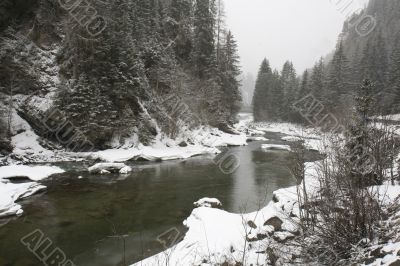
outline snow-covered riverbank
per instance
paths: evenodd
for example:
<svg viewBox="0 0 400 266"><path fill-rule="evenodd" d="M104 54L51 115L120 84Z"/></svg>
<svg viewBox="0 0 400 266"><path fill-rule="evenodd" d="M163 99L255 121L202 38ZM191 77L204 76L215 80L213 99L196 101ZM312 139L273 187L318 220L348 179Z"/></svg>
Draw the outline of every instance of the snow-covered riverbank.
<svg viewBox="0 0 400 266"><path fill-rule="evenodd" d="M19 179L26 178L32 181L38 181L48 177L54 174L62 173L65 171L60 168L52 166L36 166L14 165L8 166L0 167L0 218L13 215L19 215L23 213L21 206L15 202L19 199L25 198L45 189L46 187L36 182L16 183L15 184L10 182L9 178Z"/></svg>
<svg viewBox="0 0 400 266"><path fill-rule="evenodd" d="M47 188L37 182L52 175L64 172L61 168L53 166L37 166L36 164L70 161L80 161L84 160L110 162L121 162L138 160L159 161L167 160L186 159L195 156L208 154L213 155L220 153L218 147L227 146L238 146L247 145L247 137L243 133L235 135L225 133L217 129L205 127L199 128L190 132L191 134L185 138L179 138L173 140L160 134L151 146L146 146L139 144L134 147L129 145L102 151L97 151L89 153L74 153L63 150L56 150L44 147L41 143L41 139L32 129L26 121L14 113L13 128L14 137L12 137L13 153L7 158L3 159L3 166L0 166L0 217L22 214L21 206L15 202L19 199L24 198L46 189ZM8 179L17 179L28 182L15 184Z"/></svg>
<svg viewBox="0 0 400 266"><path fill-rule="evenodd" d="M133 266L173 265L258 265L287 265L287 261L295 257L300 250L293 250L293 246L285 245L300 233L299 223L298 186L275 190L273 200L268 205L262 208L257 212L240 214L230 213L224 210L205 207L195 208L183 224L189 229L182 241L178 243L173 243L163 252L135 264ZM283 142L304 141L309 148L321 150L325 144L322 135L315 130L290 124L268 123L260 124L241 124L241 130L252 136L260 135L264 132L275 132L289 135L282 138ZM396 209L388 220L388 225L396 223L398 227L393 227L393 233L384 243L366 248L363 252L370 257L370 265L399 265L400 259L400 210ZM400 194L400 186L386 183L384 185L372 187L377 196L377 200L383 203L385 207L398 206ZM312 198L319 190L318 170L322 169L319 162L305 164L305 178L300 186L305 182L308 193L308 197ZM285 251L278 256L271 251L270 247L278 247ZM380 255L375 258L373 250L378 250ZM300 190L300 198L303 192Z"/></svg>

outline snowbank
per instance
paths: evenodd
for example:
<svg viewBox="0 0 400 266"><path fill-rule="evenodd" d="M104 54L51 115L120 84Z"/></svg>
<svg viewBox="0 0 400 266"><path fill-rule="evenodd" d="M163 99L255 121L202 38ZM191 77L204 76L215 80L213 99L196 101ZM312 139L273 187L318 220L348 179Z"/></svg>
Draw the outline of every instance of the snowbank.
<svg viewBox="0 0 400 266"><path fill-rule="evenodd" d="M8 178L22 177L26 177L34 181L41 180L50 176L51 175L65 172L61 168L52 166L37 166L15 165L0 167L0 217L3 217L13 215L19 215L23 212L20 205L15 203L18 199L27 197L45 189L46 187L35 182L15 184L9 182Z"/></svg>
<svg viewBox="0 0 400 266"><path fill-rule="evenodd" d="M64 172L64 170L58 167L52 166L37 166L17 165L12 165L8 166L0 167L0 180L2 179L6 179L16 177L26 177L33 181L38 181L46 178L50 176L50 175L62 173Z"/></svg>
<svg viewBox="0 0 400 266"><path fill-rule="evenodd" d="M245 134L232 135L221 131L215 128L201 127L201 128L194 130L191 137L195 143L209 147L214 147L239 146L243 146L247 145L247 138Z"/></svg>
<svg viewBox="0 0 400 266"><path fill-rule="evenodd" d="M268 132L282 133L288 135L283 137L282 136L282 140L289 141L303 141L306 148L314 150L324 150L325 146L323 140L321 138L321 134L317 129L313 128L305 127L300 125L288 123L255 123L253 126L255 130L259 131Z"/></svg>
<svg viewBox="0 0 400 266"><path fill-rule="evenodd" d="M46 187L34 182L20 184L4 183L0 182L0 218L13 215L21 215L23 212L20 205L14 202L21 198L25 198L45 189Z"/></svg>
<svg viewBox="0 0 400 266"><path fill-rule="evenodd" d="M262 150L271 151L291 151L291 149L289 145L270 144L262 144L261 147Z"/></svg>
<svg viewBox="0 0 400 266"><path fill-rule="evenodd" d="M197 155L208 154L216 154L220 152L217 148L209 148L197 145L192 145L187 147L168 147L160 148L156 147L142 146L138 148L118 149L112 149L91 153L90 156L93 159L98 159L102 161L111 162L123 162L131 160L143 160L152 161L165 160L186 159Z"/></svg>

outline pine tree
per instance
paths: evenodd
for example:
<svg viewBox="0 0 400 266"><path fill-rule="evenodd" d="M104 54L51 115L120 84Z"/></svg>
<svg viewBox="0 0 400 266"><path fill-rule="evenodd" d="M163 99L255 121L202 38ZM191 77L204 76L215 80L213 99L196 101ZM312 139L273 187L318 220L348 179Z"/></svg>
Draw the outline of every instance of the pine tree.
<svg viewBox="0 0 400 266"><path fill-rule="evenodd" d="M214 72L216 65L215 51L214 32L215 18L213 12L213 0L196 0L194 18L194 41L193 62L196 68L196 71L199 78L205 78L207 74Z"/></svg>
<svg viewBox="0 0 400 266"><path fill-rule="evenodd" d="M168 31L170 40L172 41L175 53L178 59L188 63L191 52L193 48L193 42L191 37L192 33L192 4L191 0L172 0L170 5L168 23Z"/></svg>
<svg viewBox="0 0 400 266"><path fill-rule="evenodd" d="M386 111L389 113L400 113L400 38L398 38L397 44L394 48L390 58L390 66L389 70L387 86L388 92L386 98L384 102L384 106L388 107Z"/></svg>
<svg viewBox="0 0 400 266"><path fill-rule="evenodd" d="M283 88L283 92L284 98L283 105L281 109L285 111L282 114L282 119L286 120L286 121L292 119L294 115L294 111L291 107L295 100L299 85L298 82L296 71L294 67L292 62L289 61L285 62L285 63L281 72L281 83Z"/></svg>
<svg viewBox="0 0 400 266"><path fill-rule="evenodd" d="M269 119L267 111L267 99L269 92L270 86L269 88L269 83L272 75L272 71L269 63L267 59L264 59L261 64L256 81L255 89L253 97L253 112L255 121L266 121Z"/></svg>
<svg viewBox="0 0 400 266"><path fill-rule="evenodd" d="M324 96L325 101L331 110L335 109L341 109L341 103L347 98L346 96L352 94L351 77L351 71L349 62L347 58L344 53L344 48L342 42L340 42L330 63L327 79L326 87L325 91Z"/></svg>
<svg viewBox="0 0 400 266"><path fill-rule="evenodd" d="M301 99L307 95L310 91L309 82L309 71L307 70L306 69L303 73L301 80L301 84L299 90L297 94L297 100Z"/></svg>
<svg viewBox="0 0 400 266"><path fill-rule="evenodd" d="M117 122L117 113L115 106L98 86L94 85L88 77L83 74L75 83L71 83L66 89L63 94L60 101L59 106L64 113L71 126L70 128L65 128L65 131L73 130L76 135L74 139L75 144L83 143L86 139L96 147L101 147L106 141L110 140L115 129L114 128ZM65 141L62 139L57 139L61 142ZM69 140L66 144L70 144Z"/></svg>
<svg viewBox="0 0 400 266"><path fill-rule="evenodd" d="M286 113L285 106L284 107L285 99L284 88L281 77L279 71L276 70L272 72L270 87L270 92L268 96L267 97L267 103L270 107L269 110L270 116L273 121L281 121L284 116L284 113Z"/></svg>
<svg viewBox="0 0 400 266"><path fill-rule="evenodd" d="M325 68L323 59L321 58L315 65L313 68L310 79L310 90L313 95L318 98L321 99L324 93L325 85Z"/></svg>
<svg viewBox="0 0 400 266"><path fill-rule="evenodd" d="M223 90L224 96L224 105L228 111L229 115L228 120L233 121L237 114L240 109L241 104L240 85L238 78L241 73L239 64L240 60L238 53L238 49L237 44L231 32L229 31L225 39L226 39L224 46L221 50L219 71L221 75L222 84L221 85Z"/></svg>
<svg viewBox="0 0 400 266"><path fill-rule="evenodd" d="M369 148L371 144L370 134L368 126L368 119L371 114L372 105L374 101L373 96L373 84L370 80L366 79L358 90L354 100L355 100L355 105L353 115L353 122L348 131L347 140L345 146L346 155L351 165L351 176L352 180L356 186L362 186L369 185L376 180L372 168L368 161L370 153Z"/></svg>

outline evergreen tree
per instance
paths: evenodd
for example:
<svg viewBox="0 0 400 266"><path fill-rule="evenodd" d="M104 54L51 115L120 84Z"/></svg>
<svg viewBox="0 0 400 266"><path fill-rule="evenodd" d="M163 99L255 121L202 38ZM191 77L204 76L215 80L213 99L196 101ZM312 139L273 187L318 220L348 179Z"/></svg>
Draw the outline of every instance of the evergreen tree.
<svg viewBox="0 0 400 266"><path fill-rule="evenodd" d="M266 121L269 119L267 111L268 106L267 105L267 99L269 92L270 86L269 88L269 83L272 75L272 71L268 60L264 59L261 64L256 81L255 89L253 97L253 112L255 121Z"/></svg>
<svg viewBox="0 0 400 266"><path fill-rule="evenodd" d="M386 98L383 105L387 107L386 112L389 113L400 113L400 38L397 39L397 44L394 48L390 58L390 66L387 85L388 93L386 94Z"/></svg>
<svg viewBox="0 0 400 266"><path fill-rule="evenodd" d="M199 78L205 78L206 74L213 73L215 69L216 65L215 51L214 32L215 18L213 12L213 0L196 0L194 18L194 41L193 62L196 68L196 72Z"/></svg>
<svg viewBox="0 0 400 266"><path fill-rule="evenodd" d="M192 37L191 39L192 31L192 0L172 0L170 6L169 12L168 27L169 37L173 44L174 50L177 58L182 60L188 63L193 46Z"/></svg>
<svg viewBox="0 0 400 266"><path fill-rule="evenodd" d="M315 96L313 97L322 98L322 95L323 97L325 86L325 68L323 59L321 58L315 65L313 68L310 79L310 92Z"/></svg>
<svg viewBox="0 0 400 266"><path fill-rule="evenodd" d="M297 100L301 99L306 96L309 92L310 91L309 84L309 71L307 70L305 70L302 75L300 87L297 96Z"/></svg>
<svg viewBox="0 0 400 266"><path fill-rule="evenodd" d="M287 120L292 120L295 114L293 113L295 112L291 107L295 100L299 85L298 82L296 71L294 67L292 62L286 61L281 72L281 83L283 91L284 98L283 103L282 110L284 110L282 114L282 119Z"/></svg>
<svg viewBox="0 0 400 266"><path fill-rule="evenodd" d="M341 103L345 100L347 95L352 94L351 77L351 71L348 59L347 58L344 53L344 48L342 42L340 42L334 54L332 61L330 62L329 71L327 77L327 81L324 96L325 101L332 111L333 109L341 110Z"/></svg>
<svg viewBox="0 0 400 266"><path fill-rule="evenodd" d="M353 115L353 122L347 132L347 140L345 146L345 151L351 165L351 177L354 185L360 187L373 184L371 183L376 181L373 173L372 162L369 161L371 152L369 148L371 144L370 134L368 126L368 119L371 114L372 105L374 101L372 93L373 93L373 83L367 79L364 80L362 86L357 91L355 98L355 105Z"/></svg>
<svg viewBox="0 0 400 266"><path fill-rule="evenodd" d="M224 97L224 105L229 114L228 120L233 121L237 114L240 109L241 104L240 85L238 78L241 73L239 64L240 60L237 49L237 44L231 32L229 31L226 37L226 40L221 52L220 58L221 62L219 71L221 75L223 93Z"/></svg>
<svg viewBox="0 0 400 266"><path fill-rule="evenodd" d="M270 92L267 98L267 102L270 107L269 110L270 116L273 121L281 121L283 117L284 118L285 118L284 113L286 113L285 107L285 98L284 87L279 71L275 70L272 74L270 84Z"/></svg>

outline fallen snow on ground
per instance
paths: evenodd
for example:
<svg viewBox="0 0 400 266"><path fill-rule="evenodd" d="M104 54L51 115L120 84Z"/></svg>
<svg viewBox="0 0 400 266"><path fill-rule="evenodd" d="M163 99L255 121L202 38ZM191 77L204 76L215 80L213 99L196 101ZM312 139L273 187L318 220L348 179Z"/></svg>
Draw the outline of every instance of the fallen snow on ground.
<svg viewBox="0 0 400 266"><path fill-rule="evenodd" d="M307 127L302 126L297 124L287 123L254 123L251 127L258 131L269 132L273 132L286 134L287 136L282 137L282 140L291 141L298 141L303 140L306 148L316 150L325 150L326 146L321 133L318 129Z"/></svg>
<svg viewBox="0 0 400 266"><path fill-rule="evenodd" d="M249 136L251 137L247 137L247 141L249 142L250 141L268 141L268 139L264 137L257 137Z"/></svg>
<svg viewBox="0 0 400 266"><path fill-rule="evenodd" d="M376 116L370 117L373 119L379 120L392 121L400 121L400 114L391 114L393 115L380 116Z"/></svg>
<svg viewBox="0 0 400 266"><path fill-rule="evenodd" d="M37 166L17 165L12 165L8 166L0 167L0 180L3 179L11 178L16 177L26 177L33 181L38 181L48 177L51 175L56 174L62 173L65 171L61 169L61 168L53 166Z"/></svg>
<svg viewBox="0 0 400 266"><path fill-rule="evenodd" d="M205 127L201 127L201 128L194 130L191 137L194 141L196 143L209 147L213 147L238 146L243 146L247 145L247 138L245 134L241 134L235 135L226 133L214 128Z"/></svg>
<svg viewBox="0 0 400 266"><path fill-rule="evenodd" d="M274 150L283 151L291 151L291 149L289 145L270 144L262 144L261 147L262 150L271 151L276 151Z"/></svg>
<svg viewBox="0 0 400 266"><path fill-rule="evenodd" d="M15 165L0 167L0 217L3 217L13 215L19 215L23 213L20 205L15 203L18 199L27 197L34 194L39 191L44 190L46 187L34 182L22 183L14 184L9 181L8 178L17 177L27 177L32 180L35 181L41 180L51 175L64 172L61 168L52 166L37 166Z"/></svg>
<svg viewBox="0 0 400 266"><path fill-rule="evenodd" d="M34 182L24 183L20 184L4 183L0 182L0 218L9 216L14 215L22 215L23 211L20 205L14 202L21 198L25 198L45 189L46 187Z"/></svg>
<svg viewBox="0 0 400 266"><path fill-rule="evenodd" d="M123 162L131 160L137 160L141 159L150 161L165 160L186 159L197 155L206 154L216 154L220 152L217 148L209 148L202 146L196 145L192 145L187 147L167 147L161 148L145 146L140 146L139 148L117 149L113 149L95 152L90 154L90 158L110 162Z"/></svg>

